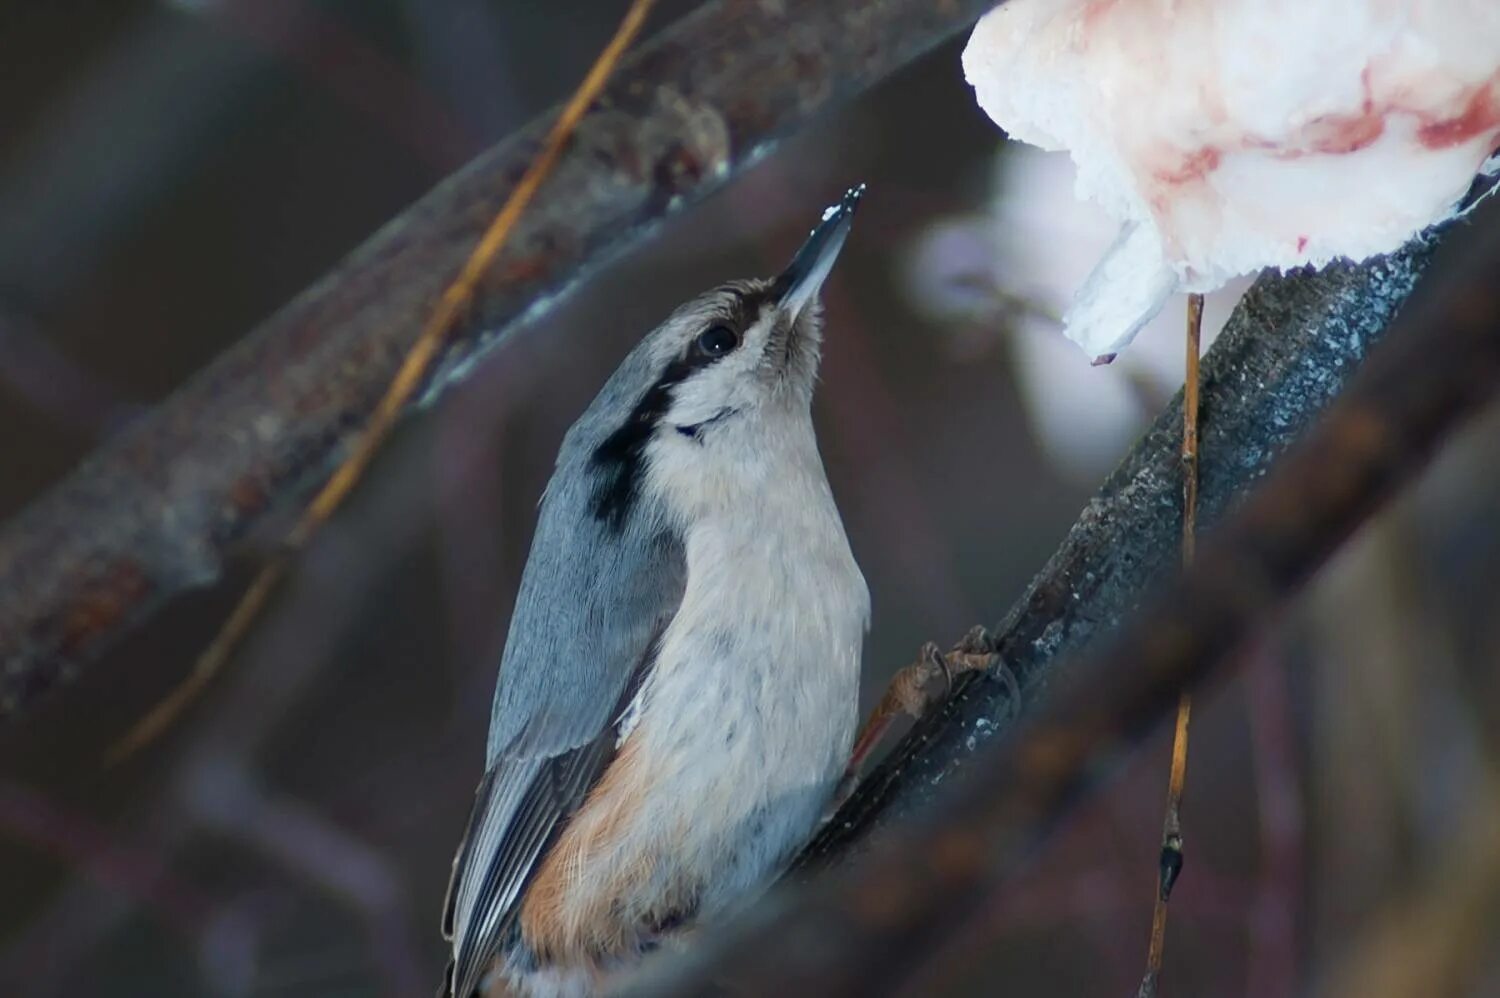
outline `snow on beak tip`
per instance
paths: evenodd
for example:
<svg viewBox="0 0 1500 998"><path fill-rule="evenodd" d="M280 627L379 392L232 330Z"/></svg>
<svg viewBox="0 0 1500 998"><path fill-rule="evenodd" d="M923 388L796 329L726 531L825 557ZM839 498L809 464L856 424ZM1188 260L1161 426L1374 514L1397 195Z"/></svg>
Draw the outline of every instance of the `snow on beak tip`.
<svg viewBox="0 0 1500 998"><path fill-rule="evenodd" d="M848 189L839 202L826 208L820 221L788 266L777 279L776 284L780 289L779 306L794 320L805 306L817 295L837 259L852 226L853 216L866 188L861 183Z"/></svg>

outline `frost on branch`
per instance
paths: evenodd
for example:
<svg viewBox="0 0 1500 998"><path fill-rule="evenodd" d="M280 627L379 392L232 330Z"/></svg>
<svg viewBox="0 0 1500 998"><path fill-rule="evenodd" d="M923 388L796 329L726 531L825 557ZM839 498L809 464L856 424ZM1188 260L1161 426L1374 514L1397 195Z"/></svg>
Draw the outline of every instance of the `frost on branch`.
<svg viewBox="0 0 1500 998"><path fill-rule="evenodd" d="M1098 201L1121 225L1119 236L1078 292L1065 318L1069 335L1093 357L1106 360L1125 345L1174 291L1209 291L1236 275L1389 252L1429 224L1451 214L1500 142L1500 4L1489 0L1016 0L1011 0L979 21L962 60L983 110L1013 137L1051 150L1066 149L1078 165L1077 195Z"/></svg>

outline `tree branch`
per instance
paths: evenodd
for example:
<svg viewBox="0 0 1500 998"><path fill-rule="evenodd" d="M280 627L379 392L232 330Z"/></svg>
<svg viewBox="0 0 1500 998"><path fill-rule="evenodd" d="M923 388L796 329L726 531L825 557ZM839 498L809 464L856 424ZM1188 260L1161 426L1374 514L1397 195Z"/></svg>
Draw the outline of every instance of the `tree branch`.
<svg viewBox="0 0 1500 998"><path fill-rule="evenodd" d="M806 851L806 866L840 854L874 827L925 808L938 788L1021 713L1012 693L1017 687L1028 706L1044 692L1060 660L1081 650L1098 632L1114 627L1136 608L1153 583L1180 563L1182 397L1179 393L1094 496L1058 549L995 631L997 648L1016 682L980 674L965 675L944 707L924 720L866 780ZM1426 268L1436 241L1435 236L1363 265L1336 264L1323 271L1263 276L1244 297L1201 366L1198 516L1200 532L1209 530L1300 432L1310 425L1353 375L1370 346L1380 338Z"/></svg>
<svg viewBox="0 0 1500 998"><path fill-rule="evenodd" d="M88 662L170 596L214 580L228 551L264 518L275 501L304 492L327 473L352 432L364 423L415 338L436 296L461 264L532 158L554 115L550 113L505 141L433 190L154 411L111 441L0 532L0 717L13 715L44 690ZM806 0L795 5L714 0L673 26L631 56L579 131L563 162L483 284L426 396L433 399L474 359L613 254L641 241L658 222L718 188L818 112L874 83L974 21L993 0Z"/></svg>
<svg viewBox="0 0 1500 998"><path fill-rule="evenodd" d="M656 981L651 994L703 994L729 981L740 993L858 995L897 992L1017 869L1067 805L1173 708L1180 692L1200 685L1259 621L1312 572L1358 524L1423 467L1432 449L1500 388L1500 228L1489 218L1453 236L1456 265L1424 291L1424 305L1403 312L1359 375L1302 443L1279 460L1266 481L1201 544L1198 561L1101 647L1066 670L1065 682L1003 743L960 748L954 740L984 743L997 725L995 679L971 682L946 716L919 731L861 809L842 816L812 849L824 859L870 825L908 811L933 796L937 779L968 771L922 820L891 826L846 868L772 899L736 931L704 942L670 981ZM1335 391L1385 317L1405 298L1428 250L1416 247L1364 267L1259 282L1205 365L1203 511L1221 515L1240 484L1259 476L1270 453ZM1176 456L1175 415L1168 412L1116 473L1006 624L1001 644L1033 693L1057 671L1049 663L1128 609L1150 569L1175 559L1178 506L1165 500L1177 486L1163 470ZM1284 323L1292 342L1277 339Z"/></svg>

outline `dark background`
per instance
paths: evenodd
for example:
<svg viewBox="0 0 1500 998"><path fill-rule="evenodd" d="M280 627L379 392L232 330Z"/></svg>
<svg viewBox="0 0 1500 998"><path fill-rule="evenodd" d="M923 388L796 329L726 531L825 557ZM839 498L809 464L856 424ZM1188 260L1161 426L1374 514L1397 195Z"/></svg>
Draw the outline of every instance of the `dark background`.
<svg viewBox="0 0 1500 998"><path fill-rule="evenodd" d="M246 561L213 589L178 601L100 663L0 733L0 995L428 995L444 960L436 922L451 857L480 771L490 689L538 498L560 436L632 343L682 299L724 279L777 271L826 203L859 179L871 190L826 296L830 330L815 414L829 474L874 599L866 702L927 637L948 643L974 622L994 622L1055 547L1108 465L1034 431L1037 393L1059 394L1083 432L1128 438L1162 391L1137 375L1142 413L1128 420L1092 403L1105 375L1065 351L1044 386L1010 324L1017 293L983 238L934 243L941 230L978 234L1005 224L996 189L1002 138L971 102L953 43L782 145L769 160L596 279L398 433L355 498L322 534L228 675L169 737L117 770L103 767L103 751L184 674L250 576ZM0 512L14 514L136 414L163 397L453 168L570 92L613 29L624 4L405 0L8 3L0 13ZM1241 677L1209 698L1198 714L1186 802L1189 866L1173 905L1166 982L1169 995L1295 995L1392 951L1375 933L1388 917L1441 928L1446 978L1424 993L1482 994L1498 986L1499 829L1473 816L1494 805L1500 484L1493 417L1454 446L1416 492L1365 531L1247 658ZM1032 873L996 902L984 927L933 970L928 993L1132 994L1144 959L1166 766L1164 732L1058 833ZM1444 864L1460 863L1462 890L1441 888ZM661 3L656 28L693 6Z"/></svg>

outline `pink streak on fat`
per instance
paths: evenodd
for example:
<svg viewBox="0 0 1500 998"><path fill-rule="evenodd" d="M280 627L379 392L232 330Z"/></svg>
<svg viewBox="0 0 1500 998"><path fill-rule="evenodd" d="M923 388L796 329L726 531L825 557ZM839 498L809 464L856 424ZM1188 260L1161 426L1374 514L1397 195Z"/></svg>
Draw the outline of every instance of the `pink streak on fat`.
<svg viewBox="0 0 1500 998"><path fill-rule="evenodd" d="M1500 71L1483 84L1471 90L1462 109L1456 116L1427 122L1418 130L1418 138L1428 149L1439 150L1465 143L1488 132L1496 133L1489 140L1493 150L1500 135Z"/></svg>
<svg viewBox="0 0 1500 998"><path fill-rule="evenodd" d="M1462 144L1492 131L1491 148L1500 144L1500 73L1458 95L1460 109L1451 116L1435 118L1431 112L1411 109L1396 99L1377 105L1369 96L1368 66L1362 75L1367 95L1361 113L1354 115L1328 115L1310 121L1297 136L1274 143L1248 132L1230 140L1222 140L1176 154L1171 161L1152 170L1151 175L1158 189L1150 200L1159 209L1173 202L1169 190L1199 184L1220 167L1226 154L1260 150L1282 161L1317 155L1347 155L1367 148L1384 134L1389 118L1409 114L1424 122L1417 131L1418 140L1428 149L1441 150Z"/></svg>

